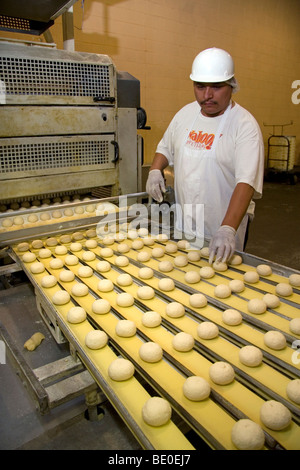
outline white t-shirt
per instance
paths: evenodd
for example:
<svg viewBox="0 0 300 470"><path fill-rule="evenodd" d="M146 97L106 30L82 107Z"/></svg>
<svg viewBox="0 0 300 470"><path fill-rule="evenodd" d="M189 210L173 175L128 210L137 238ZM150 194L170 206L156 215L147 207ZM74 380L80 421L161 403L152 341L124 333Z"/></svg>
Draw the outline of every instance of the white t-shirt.
<svg viewBox="0 0 300 470"><path fill-rule="evenodd" d="M196 101L185 106L175 115L158 145L156 151L164 155L168 159L169 165L174 166L176 202L181 204L190 203L204 204L205 216L205 237L210 239L221 224L226 212L232 194L236 185L241 182L251 185L254 189L254 198L260 198L262 194L264 167L264 147L261 132L256 120L248 111L236 103L229 111L225 124L220 136L216 135L222 115L214 118L201 115L199 103ZM216 138L216 145L215 152L211 152L212 143ZM254 203L249 206L248 213L254 212ZM185 157L188 152L189 158Z"/></svg>

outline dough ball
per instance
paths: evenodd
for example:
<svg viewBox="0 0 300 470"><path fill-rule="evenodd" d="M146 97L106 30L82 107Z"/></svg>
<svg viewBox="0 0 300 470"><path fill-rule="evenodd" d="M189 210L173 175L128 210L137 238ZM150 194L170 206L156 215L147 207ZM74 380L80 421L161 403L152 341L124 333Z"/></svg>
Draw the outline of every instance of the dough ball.
<svg viewBox="0 0 300 470"><path fill-rule="evenodd" d="M271 349L278 350L284 349L286 346L286 339L282 332L271 330L264 334L264 341L265 345L271 348Z"/></svg>
<svg viewBox="0 0 300 470"><path fill-rule="evenodd" d="M85 319L86 321L86 314L85 310L82 307L76 306L70 309L67 314L67 321L75 324L83 322Z"/></svg>
<svg viewBox="0 0 300 470"><path fill-rule="evenodd" d="M172 242L168 243L167 243L165 247L165 252L171 254L176 253L178 250L178 248L176 244Z"/></svg>
<svg viewBox="0 0 300 470"><path fill-rule="evenodd" d="M138 298L142 299L143 300L148 300L154 298L155 294L155 292L153 288L149 286L142 286L138 288L137 293Z"/></svg>
<svg viewBox="0 0 300 470"><path fill-rule="evenodd" d="M242 264L243 261L241 256L236 254L235 254L228 260L228 264L232 265L233 266Z"/></svg>
<svg viewBox="0 0 300 470"><path fill-rule="evenodd" d="M261 407L260 412L260 418L263 424L270 429L277 431L282 430L288 427L291 421L291 414L289 410L286 406L279 402L274 400L269 400L264 403Z"/></svg>
<svg viewBox="0 0 300 470"><path fill-rule="evenodd" d="M163 291L170 291L174 290L175 286L173 279L169 278L163 278L159 280L158 284L158 288Z"/></svg>
<svg viewBox="0 0 300 470"><path fill-rule="evenodd" d="M291 332L295 334L300 335L300 318L293 318L289 323L289 328Z"/></svg>
<svg viewBox="0 0 300 470"><path fill-rule="evenodd" d="M43 212L42 214L41 212L40 219L41 221L45 221L50 220L51 217L49 213L47 212Z"/></svg>
<svg viewBox="0 0 300 470"><path fill-rule="evenodd" d="M205 267L200 268L200 274L201 278L207 279L212 278L215 274L215 272L213 268L209 266L205 266Z"/></svg>
<svg viewBox="0 0 300 470"><path fill-rule="evenodd" d="M192 262L196 262L200 260L201 259L201 255L200 251L189 251L187 254L188 260Z"/></svg>
<svg viewBox="0 0 300 470"><path fill-rule="evenodd" d="M230 285L220 284L215 287L214 292L215 296L219 298L226 298L230 296L231 294L231 290L229 286Z"/></svg>
<svg viewBox="0 0 300 470"><path fill-rule="evenodd" d="M105 261L99 261L96 266L97 271L102 272L108 272L111 268L111 266L109 262Z"/></svg>
<svg viewBox="0 0 300 470"><path fill-rule="evenodd" d="M53 247L57 245L58 243L57 239L55 237L51 237L46 240L46 245L49 246Z"/></svg>
<svg viewBox="0 0 300 470"><path fill-rule="evenodd" d="M77 252L82 250L82 244L78 242L72 242L70 246L70 250L73 252Z"/></svg>
<svg viewBox="0 0 300 470"><path fill-rule="evenodd" d="M66 234L64 235L62 235L59 240L60 240L61 243L65 244L70 243L72 239L71 236L72 235Z"/></svg>
<svg viewBox="0 0 300 470"><path fill-rule="evenodd" d="M190 243L186 240L179 240L177 243L178 248L184 250L188 250L190 247Z"/></svg>
<svg viewBox="0 0 300 470"><path fill-rule="evenodd" d="M75 275L72 271L66 270L62 270L59 275L59 279L63 282L70 282L74 280L75 279Z"/></svg>
<svg viewBox="0 0 300 470"><path fill-rule="evenodd" d="M84 278L91 277L93 274L93 269L91 267L87 266L80 266L78 270L78 276Z"/></svg>
<svg viewBox="0 0 300 470"><path fill-rule="evenodd" d="M124 267L129 265L129 259L125 256L117 256L115 259L115 264L120 267Z"/></svg>
<svg viewBox="0 0 300 470"><path fill-rule="evenodd" d="M118 336L125 337L131 337L135 335L136 333L136 326L134 322L130 320L119 320L116 325L115 331Z"/></svg>
<svg viewBox="0 0 300 470"><path fill-rule="evenodd" d="M289 382L287 386L286 391L288 398L294 402L299 405L300 403L300 379L294 379Z"/></svg>
<svg viewBox="0 0 300 470"><path fill-rule="evenodd" d="M236 293L240 293L240 292L244 291L245 287L244 282L240 280L232 280L229 282L229 286L232 292Z"/></svg>
<svg viewBox="0 0 300 470"><path fill-rule="evenodd" d="M160 247L155 247L157 248L153 248L152 253L152 257L155 258L159 258L163 257L165 252L164 248Z"/></svg>
<svg viewBox="0 0 300 470"><path fill-rule="evenodd" d="M131 286L132 282L132 276L131 278L130 274L122 273L124 274L120 274L117 278L117 283L118 285L123 287L126 286Z"/></svg>
<svg viewBox="0 0 300 470"><path fill-rule="evenodd" d="M167 234L163 233L161 233L156 236L156 240L159 241L165 242L168 241L169 238Z"/></svg>
<svg viewBox="0 0 300 470"><path fill-rule="evenodd" d="M155 363L161 360L163 356L163 351L160 345L154 342L149 342L143 343L139 350L139 354L140 358L146 362L153 363Z"/></svg>
<svg viewBox="0 0 300 470"><path fill-rule="evenodd" d="M65 259L65 264L69 266L73 266L78 264L79 260L77 256L73 255L67 255Z"/></svg>
<svg viewBox="0 0 300 470"><path fill-rule="evenodd" d="M113 237L109 236L105 236L102 241L104 245L108 246L109 245L113 245L115 240L114 239Z"/></svg>
<svg viewBox="0 0 300 470"><path fill-rule="evenodd" d="M215 271L222 272L227 270L228 268L227 263L220 261L214 261L212 265L212 266Z"/></svg>
<svg viewBox="0 0 300 470"><path fill-rule="evenodd" d="M70 300L70 296L68 292L63 290L59 290L53 295L52 300L53 304L58 305L63 305L69 302Z"/></svg>
<svg viewBox="0 0 300 470"><path fill-rule="evenodd" d="M234 309L228 309L224 311L222 315L222 319L224 323L231 326L235 326L241 324L243 319L243 318L240 312Z"/></svg>
<svg viewBox="0 0 300 470"><path fill-rule="evenodd" d="M183 267L187 265L188 265L188 257L185 255L179 255L174 258L174 262L175 266L179 267Z"/></svg>
<svg viewBox="0 0 300 470"><path fill-rule="evenodd" d="M87 334L85 338L85 343L88 348L93 349L100 349L104 347L107 343L108 342L108 338L107 334L103 331L97 330L92 330L87 333Z"/></svg>
<svg viewBox="0 0 300 470"><path fill-rule="evenodd" d="M261 264L256 267L256 269L257 273L262 276L268 276L272 274L272 269L269 265L263 264Z"/></svg>
<svg viewBox="0 0 300 470"><path fill-rule="evenodd" d="M204 321L198 325L197 329L197 333L200 338L205 339L211 339L216 338L219 334L219 330L218 326L214 323L209 321Z"/></svg>
<svg viewBox="0 0 300 470"><path fill-rule="evenodd" d="M117 381L124 381L129 379L134 375L135 369L133 364L129 360L122 358L118 358L111 362L111 363L108 368L108 374L111 379Z"/></svg>
<svg viewBox="0 0 300 470"><path fill-rule="evenodd" d="M59 255L63 255L67 253L67 251L68 251L66 246L62 245L57 245L59 246L56 246L54 251L55 253L55 254Z"/></svg>
<svg viewBox="0 0 300 470"><path fill-rule="evenodd" d="M143 238L144 245L147 246L152 246L155 242L154 238L151 237L151 236L147 236Z"/></svg>
<svg viewBox="0 0 300 470"><path fill-rule="evenodd" d="M101 279L98 283L97 287L100 292L109 292L113 290L114 288L114 286L111 280L107 279Z"/></svg>
<svg viewBox="0 0 300 470"><path fill-rule="evenodd" d="M36 255L34 253L30 252L26 253L22 256L22 258L23 262L28 263L28 262L32 262L36 260Z"/></svg>
<svg viewBox="0 0 300 470"><path fill-rule="evenodd" d="M254 367L255 367L261 364L263 359L263 355L261 350L260 349L256 347L251 345L247 345L247 346L242 347L239 352L239 359L241 363L247 366Z"/></svg>
<svg viewBox="0 0 300 470"><path fill-rule="evenodd" d="M98 244L97 240L91 239L87 240L86 239L85 246L85 247L89 249L93 249L97 248Z"/></svg>
<svg viewBox="0 0 300 470"><path fill-rule="evenodd" d="M130 240L134 240L134 239L138 238L138 234L137 230L133 229L132 230L128 230L128 237Z"/></svg>
<svg viewBox="0 0 300 470"><path fill-rule="evenodd" d="M13 224L13 220L9 218L6 218L2 220L2 227L8 228L12 226Z"/></svg>
<svg viewBox="0 0 300 470"><path fill-rule="evenodd" d="M275 288L276 294L280 295L278 296L283 296L283 297L292 295L293 293L293 289L291 285L286 283L278 283Z"/></svg>
<svg viewBox="0 0 300 470"><path fill-rule="evenodd" d="M139 269L138 276L142 279L151 279L153 277L154 273L152 269L148 267L144 267Z"/></svg>
<svg viewBox="0 0 300 470"><path fill-rule="evenodd" d="M137 250L139 250L143 248L144 246L144 242L141 240L134 240L132 243L132 249Z"/></svg>
<svg viewBox="0 0 300 470"><path fill-rule="evenodd" d="M197 293L195 294L190 295L189 300L190 305L195 308L201 308L206 306L208 302L207 303L207 299L204 294L199 293L198 295Z"/></svg>
<svg viewBox="0 0 300 470"><path fill-rule="evenodd" d="M232 429L231 434L231 438L233 443L238 450L259 450L263 448L265 441L265 435L261 427L256 423L249 419L241 419L236 422Z"/></svg>
<svg viewBox="0 0 300 470"><path fill-rule="evenodd" d="M64 216L68 217L73 216L74 212L72 208L66 208L63 212Z"/></svg>
<svg viewBox="0 0 300 470"><path fill-rule="evenodd" d="M57 284L57 280L55 276L51 275L45 275L47 276L43 276L41 280L41 285L42 287L49 288L55 286Z"/></svg>
<svg viewBox="0 0 300 470"><path fill-rule="evenodd" d="M291 274L289 277L289 282L292 286L296 287L300 287L300 274Z"/></svg>
<svg viewBox="0 0 300 470"><path fill-rule="evenodd" d="M117 294L117 298L116 299L117 305L121 306L122 307L129 307L133 305L134 303L134 299L132 295L124 292L125 293L121 293Z"/></svg>
<svg viewBox="0 0 300 470"><path fill-rule="evenodd" d="M255 298L248 301L247 307L249 312L255 314L260 314L265 313L267 309L267 305L265 301L263 299L259 299Z"/></svg>
<svg viewBox="0 0 300 470"><path fill-rule="evenodd" d="M184 316L185 314L185 310L184 306L180 303L176 302L170 302L166 307L166 314L170 317L174 318L178 318Z"/></svg>
<svg viewBox="0 0 300 470"><path fill-rule="evenodd" d="M110 312L111 306L109 301L105 299L96 299L92 304L92 311L96 314L106 314Z"/></svg>
<svg viewBox="0 0 300 470"><path fill-rule="evenodd" d="M107 247L108 248L102 248L100 251L100 253L101 257L106 258L112 257L113 255L114 254L112 249Z"/></svg>
<svg viewBox="0 0 300 470"><path fill-rule="evenodd" d="M196 271L189 271L185 273L184 278L185 282L189 283L190 284L194 284L200 282L200 273Z"/></svg>
<svg viewBox="0 0 300 470"><path fill-rule="evenodd" d="M142 409L142 417L146 424L157 427L166 424L171 418L172 413L172 409L169 403L164 399L160 397L152 397L147 400Z"/></svg>
<svg viewBox="0 0 300 470"><path fill-rule="evenodd" d="M18 216L14 218L13 221L14 225L20 226L24 224L24 218L20 216Z"/></svg>
<svg viewBox="0 0 300 470"><path fill-rule="evenodd" d="M45 267L44 267L43 263L36 261L37 262L33 262L33 263L30 267L30 271L34 274L36 274L41 273L45 271Z"/></svg>
<svg viewBox="0 0 300 470"><path fill-rule="evenodd" d="M173 270L174 269L173 265L171 261L161 261L158 266L158 269L162 272L169 272Z"/></svg>
<svg viewBox="0 0 300 470"><path fill-rule="evenodd" d="M263 296L263 300L266 304L268 309L269 308L273 308L271 309L278 307L280 304L280 300L277 296L273 294L268 293Z"/></svg>
<svg viewBox="0 0 300 470"><path fill-rule="evenodd" d="M52 255L52 253L50 249L46 248L43 248L39 250L39 258L45 259L51 257Z"/></svg>
<svg viewBox="0 0 300 470"><path fill-rule="evenodd" d="M146 262L150 260L151 256L151 254L145 251L144 251L137 253L137 261L144 262Z"/></svg>
<svg viewBox="0 0 300 470"><path fill-rule="evenodd" d="M55 258L50 261L49 265L51 269L58 269L62 268L64 264L62 260L57 258Z"/></svg>
<svg viewBox="0 0 300 470"><path fill-rule="evenodd" d="M30 247L29 243L25 242L21 242L23 243L18 244L17 249L19 252L23 252L28 251Z"/></svg>
<svg viewBox="0 0 300 470"><path fill-rule="evenodd" d="M229 363L221 361L218 361L211 365L209 369L209 375L212 381L217 384L220 385L226 385L230 383L234 380L235 377L235 373L233 368Z"/></svg>
<svg viewBox="0 0 300 470"><path fill-rule="evenodd" d="M130 248L127 243L121 243L118 245L118 249L117 249L119 253L126 253L130 251Z"/></svg>
<svg viewBox="0 0 300 470"><path fill-rule="evenodd" d="M147 327L155 327L160 325L162 320L161 315L158 313L154 311L147 311L149 312L145 312L142 317L142 324Z"/></svg>
<svg viewBox="0 0 300 470"><path fill-rule="evenodd" d="M90 251L84 251L82 254L82 259L85 261L92 261L96 259L96 254Z"/></svg>
<svg viewBox="0 0 300 470"><path fill-rule="evenodd" d="M253 283L257 283L259 280L259 274L255 271L247 271L249 272L245 272L243 276L245 282L248 283L252 284Z"/></svg>
<svg viewBox="0 0 300 470"><path fill-rule="evenodd" d="M90 229L86 231L86 235L88 238L92 238L97 236L96 230L94 229Z"/></svg>
<svg viewBox="0 0 300 470"><path fill-rule="evenodd" d="M77 283L73 285L71 291L74 296L78 296L81 297L87 295L89 291L88 286L82 283Z"/></svg>
<svg viewBox="0 0 300 470"><path fill-rule="evenodd" d="M31 244L32 248L35 249L41 249L44 245L43 246L43 241L38 239L37 240L33 240Z"/></svg>
<svg viewBox="0 0 300 470"><path fill-rule="evenodd" d="M194 346L194 339L192 335L184 332L180 332L174 336L172 340L172 347L178 351L185 352L192 350Z"/></svg>
<svg viewBox="0 0 300 470"><path fill-rule="evenodd" d="M140 237L144 237L148 236L149 230L148 232L148 228L144 227L142 227L138 229L138 234Z"/></svg>
<svg viewBox="0 0 300 470"><path fill-rule="evenodd" d="M183 385L183 392L186 398L193 401L200 401L204 400L209 397L211 390L210 384L203 378L199 376L191 376L186 379Z"/></svg>

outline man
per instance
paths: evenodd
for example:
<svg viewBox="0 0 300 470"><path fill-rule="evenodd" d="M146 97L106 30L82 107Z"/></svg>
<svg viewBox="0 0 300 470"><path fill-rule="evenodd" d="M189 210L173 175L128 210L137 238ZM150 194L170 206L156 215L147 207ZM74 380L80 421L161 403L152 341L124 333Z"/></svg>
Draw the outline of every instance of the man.
<svg viewBox="0 0 300 470"><path fill-rule="evenodd" d="M165 190L162 172L168 165L174 166L174 186L176 203L184 210L185 205L192 204L200 214L204 206L204 237L210 241L209 248L210 252L209 261L217 260L228 261L236 249L240 251L244 249L245 235L249 217L254 212L254 204L251 198L260 198L262 193L264 166L264 149L261 131L254 117L244 108L232 101L231 97L238 87L234 74L234 63L229 53L219 48L210 48L201 52L194 60L190 77L194 84L195 101L185 106L175 115L158 146L147 180L146 189L149 195L159 202L163 200L162 194ZM188 222L189 227L182 227L179 216L177 220L178 228L197 234L197 228L194 221Z"/></svg>

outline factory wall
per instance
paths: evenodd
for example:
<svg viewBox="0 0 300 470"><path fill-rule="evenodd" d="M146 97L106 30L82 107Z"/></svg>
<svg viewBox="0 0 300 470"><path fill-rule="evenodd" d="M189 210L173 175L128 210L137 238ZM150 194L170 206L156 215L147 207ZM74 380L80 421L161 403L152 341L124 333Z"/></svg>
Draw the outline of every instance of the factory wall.
<svg viewBox="0 0 300 470"><path fill-rule="evenodd" d="M234 97L237 102L248 109L256 118L261 127L266 145L270 133L281 133L282 128L269 126L294 123L283 128L283 134L296 136L296 151L295 164L300 163L300 0L89 0L79 1L73 5L74 22L75 50L110 55L119 71L127 71L141 81L141 106L146 110L151 130L139 131L145 139L145 163L150 165L157 144L174 114L185 104L194 100L192 85L189 76L193 59L203 49L214 46L225 49L235 58L236 76L240 85L240 91ZM62 21L59 17L50 31L58 48L63 49L62 32ZM34 36L18 35L27 40L45 40ZM1 32L0 37L17 36Z"/></svg>

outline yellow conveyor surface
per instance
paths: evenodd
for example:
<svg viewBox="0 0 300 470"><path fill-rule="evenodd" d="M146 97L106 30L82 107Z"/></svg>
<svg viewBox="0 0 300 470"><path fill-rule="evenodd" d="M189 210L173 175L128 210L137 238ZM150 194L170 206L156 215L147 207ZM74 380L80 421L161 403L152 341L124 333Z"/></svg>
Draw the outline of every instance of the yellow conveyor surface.
<svg viewBox="0 0 300 470"><path fill-rule="evenodd" d="M44 264L46 272L32 275L29 263L22 263L23 267L34 280L50 302L55 290L59 290L59 285L46 289L41 287L41 279L47 272L54 275L62 288L70 293L71 300L85 309L90 320L77 325L69 324L65 318L71 305L54 306L62 320L89 359L94 364L156 449L188 449L190 445L174 424L170 423L159 428L153 428L144 423L141 416L141 408L149 395L135 377L123 383L112 381L107 374L108 364L116 357L109 346L94 352L85 346L84 339L88 330L96 327L105 330L114 346L125 357L131 360L140 374L149 381L158 394L164 395L179 414L214 448L234 449L230 436L233 423L240 417L247 417L262 425L272 444L272 439L285 449L292 450L300 449L299 405L290 401L286 393L286 387L290 380L299 377L300 368L293 359L295 350L290 345L278 352L265 346L263 338L265 330L276 329L295 339L300 339L289 331L289 319L299 317L300 297L296 290L287 300L282 298L279 307L259 315L251 314L246 307L250 298L262 298L265 292L274 293L277 282L287 282L286 277L273 274L253 285L248 284L241 294L233 294L227 299L216 299L214 289L217 284L227 284L232 279L243 279L243 273L256 268L243 264L233 267L208 279L201 279L197 284L186 284L184 276L188 270L196 270L209 264L205 258L165 273L159 271L159 262L169 260L174 264L174 257L184 253L166 254L158 260L152 257L142 264L136 261L138 252L145 251L151 254L154 247L165 245L161 242L151 246L145 246L140 250L131 249L125 253L118 252L119 243L109 244L114 253L106 259L101 256L104 245L100 239L97 247L89 250L96 254L96 260L84 261L82 257L85 250L83 239L81 251L72 252L79 258L79 264L51 270L50 264L51 258L38 259ZM260 408L266 399L280 400L294 413L295 419L285 431L273 431L263 426L260 420ZM187 375L202 375L210 384L213 392L210 398L201 402L193 402L183 396L182 387ZM235 368L236 378L231 384L222 386L214 384L209 376L209 368L217 359L228 362ZM247 367L239 361L239 349L246 344L252 344L260 348L266 356L266 360L258 367ZM139 358L139 349L144 341L152 341L160 344L164 352L164 358L156 363L147 363ZM180 331L184 331L194 336L195 346L190 352L177 352L172 345L173 336ZM197 326L204 320L212 321L220 327L220 334L216 339L204 340L197 335ZM120 317L134 321L137 328L137 334L129 339L117 336L114 329ZM222 310L226 308L236 308L243 316L243 323L235 326L226 325L222 320ZM142 320L143 311L154 310L161 314L163 321L160 326L153 328L143 327ZM195 292L199 292L216 301L216 306L209 302L205 307L191 308L188 297ZM185 306L186 314L179 318L169 318L165 312L167 302L179 302ZM92 312L92 302L99 297L109 300L112 311L103 316ZM120 307L117 303L117 293L122 290L132 294L136 302L130 307ZM167 277L175 280L176 288L169 292L162 292L157 285L160 277ZM84 282L90 289L87 295L75 298L72 294L72 286L77 282ZM147 301L138 297L139 285L148 285L154 289L156 295ZM71 269L77 277L75 281L64 283L58 280L61 269ZM114 285L114 291L100 292L97 287L100 278L110 279ZM130 274L134 282L129 286L119 287L117 280L121 272ZM82 264L91 266L94 273L90 278L78 278L78 269ZM139 269L146 266L153 268L155 275L149 279L139 279ZM97 264L103 258L111 264L111 270L101 273L97 271ZM129 262L126 266L118 267L115 260L121 255L127 257ZM54 247L50 247L53 256L64 260L66 255L54 254ZM16 253L22 261L22 255L15 246ZM40 251L31 249L38 257ZM126 240L130 248L132 241Z"/></svg>

